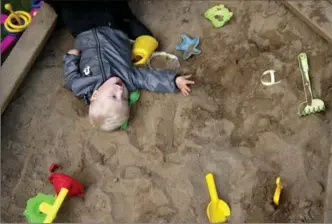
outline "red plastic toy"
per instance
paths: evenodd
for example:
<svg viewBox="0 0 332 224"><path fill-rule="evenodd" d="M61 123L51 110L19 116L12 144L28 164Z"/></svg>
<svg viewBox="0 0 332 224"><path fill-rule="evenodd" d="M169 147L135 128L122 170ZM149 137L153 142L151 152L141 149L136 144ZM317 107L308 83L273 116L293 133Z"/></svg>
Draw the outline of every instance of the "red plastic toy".
<svg viewBox="0 0 332 224"><path fill-rule="evenodd" d="M52 183L54 188L56 192L58 195L61 189L61 188L65 188L69 190L67 197L76 196L83 196L84 194L84 188L82 184L80 183L75 179L65 174L61 173L55 173L55 170L62 167L53 162L48 170L53 173L49 176L48 180Z"/></svg>

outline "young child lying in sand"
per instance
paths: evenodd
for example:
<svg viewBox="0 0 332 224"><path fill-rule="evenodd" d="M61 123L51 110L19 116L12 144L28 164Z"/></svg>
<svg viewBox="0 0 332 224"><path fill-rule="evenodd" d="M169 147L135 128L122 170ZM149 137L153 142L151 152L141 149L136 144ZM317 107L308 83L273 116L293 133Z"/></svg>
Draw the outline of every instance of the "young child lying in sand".
<svg viewBox="0 0 332 224"><path fill-rule="evenodd" d="M78 1L69 2L52 0L48 0L47 2L51 4L57 12L64 25L68 28L76 38L75 43L75 49L70 50L64 57L64 75L65 87L71 90L77 97L85 99L89 105L89 119L92 124L102 130L107 131L111 131L120 127L129 117L128 93L137 89L144 89L156 92L176 92L180 90L184 96L189 95L190 89L189 85L195 83L189 80L190 76L178 76L175 72L163 70L153 70L145 68L132 67L132 56L130 39L134 40L141 35L153 35L132 13L127 2L118 0Z"/></svg>

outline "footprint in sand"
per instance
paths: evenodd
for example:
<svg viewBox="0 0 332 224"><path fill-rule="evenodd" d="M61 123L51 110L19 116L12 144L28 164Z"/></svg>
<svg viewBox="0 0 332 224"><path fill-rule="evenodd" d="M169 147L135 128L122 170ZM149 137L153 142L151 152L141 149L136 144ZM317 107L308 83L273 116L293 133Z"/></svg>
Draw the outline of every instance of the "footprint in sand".
<svg viewBox="0 0 332 224"><path fill-rule="evenodd" d="M163 219L167 220L176 214L176 210L170 206L170 199L161 187L154 185L152 178L139 176L142 174L140 167L130 166L122 170L123 176L112 190L111 194L113 195L112 206L113 210L112 213L115 221L124 222L132 221L137 222L150 222ZM135 179L132 175L134 174L139 174ZM117 202L120 199L121 203Z"/></svg>
<svg viewBox="0 0 332 224"><path fill-rule="evenodd" d="M113 222L114 220L111 214L113 209L112 200L112 195L103 192L98 186L94 185L88 188L85 193L84 201L81 203L77 203L72 207L69 217L73 217L71 221L76 222L83 222L77 218L77 213L82 215L82 219L86 220L85 222L91 221L96 223L97 222ZM62 220L68 220L68 216L67 217Z"/></svg>
<svg viewBox="0 0 332 224"><path fill-rule="evenodd" d="M147 174L148 173L146 169L146 168L135 166L130 166L122 168L122 171L120 171L120 177L123 179L129 180L138 179Z"/></svg>
<svg viewBox="0 0 332 224"><path fill-rule="evenodd" d="M156 146L165 153L170 154L168 153L173 153L177 151L175 144L175 131L176 133L174 121L175 117L176 109L177 104L169 102L167 106L168 110L164 111L159 120L157 125L156 142Z"/></svg>
<svg viewBox="0 0 332 224"><path fill-rule="evenodd" d="M193 126L191 130L189 130L189 139L198 145L202 145L211 143L218 144L228 144L231 135L235 127L235 126L231 121L224 119L219 120L211 118L208 112L201 109L192 112L196 114L196 116L192 116L192 122L196 124L199 122L199 125Z"/></svg>
<svg viewBox="0 0 332 224"><path fill-rule="evenodd" d="M131 145L138 149L142 152L148 153L152 153L157 150L164 154L172 153L176 151L176 140L175 138L177 130L175 128L175 116L178 105L171 96L166 96L162 99L157 99L152 102L153 105L146 107L140 109L143 111L145 110L144 119L141 119L139 125L137 125L132 129L128 131L128 135Z"/></svg>
<svg viewBox="0 0 332 224"><path fill-rule="evenodd" d="M142 214L141 215L138 219L137 221L141 223L169 223L173 220L177 213L177 209L167 206L162 206L158 208L157 208L155 212L149 212Z"/></svg>

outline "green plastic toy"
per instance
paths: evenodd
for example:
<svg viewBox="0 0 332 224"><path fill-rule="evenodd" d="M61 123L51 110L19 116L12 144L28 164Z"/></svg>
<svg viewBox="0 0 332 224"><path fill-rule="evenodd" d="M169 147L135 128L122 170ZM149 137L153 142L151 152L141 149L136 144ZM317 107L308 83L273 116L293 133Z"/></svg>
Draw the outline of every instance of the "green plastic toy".
<svg viewBox="0 0 332 224"><path fill-rule="evenodd" d="M24 212L24 214L27 219L28 223L43 223L46 217L46 214L42 213L39 208L40 204L44 202L48 203L49 204L53 204L56 198L52 195L47 195L42 193L38 193L35 197L31 198L27 201L27 206Z"/></svg>
<svg viewBox="0 0 332 224"><path fill-rule="evenodd" d="M133 105L134 104L139 100L140 96L140 91L138 90L135 91L130 93L129 100L129 106ZM120 128L121 130L125 130L128 126L128 121L126 121L126 122L122 124Z"/></svg>
<svg viewBox="0 0 332 224"><path fill-rule="evenodd" d="M219 28L224 26L226 22L228 22L231 18L233 15L233 13L227 9L222 3L221 5L217 5L207 10L204 14L205 17L210 20L215 27Z"/></svg>

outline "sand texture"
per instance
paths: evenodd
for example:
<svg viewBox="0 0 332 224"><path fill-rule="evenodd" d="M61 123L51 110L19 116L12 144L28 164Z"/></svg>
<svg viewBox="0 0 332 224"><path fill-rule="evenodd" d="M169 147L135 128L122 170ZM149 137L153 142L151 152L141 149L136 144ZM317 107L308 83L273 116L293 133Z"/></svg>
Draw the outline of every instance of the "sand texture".
<svg viewBox="0 0 332 224"><path fill-rule="evenodd" d="M143 1L131 2L136 13L153 32L160 42L161 50L177 55L181 61L181 72L193 75L196 83L189 98L178 94L160 94L143 91L139 102L132 111L133 116L128 130L111 133L96 132L86 119L87 107L62 86L63 54L72 47L73 40L66 30L57 31L48 43L2 117L1 156L1 202L2 222L25 222L23 213L27 200L40 192L50 194L54 192L47 178L49 174L47 168L53 161L63 165L65 173L73 176L84 184L86 193L84 198L71 198L65 202L55 222L208 222L205 212L209 199L204 175L209 172L214 173L220 197L230 204L232 213L231 222L322 222L326 187L327 171L331 142L332 62L331 46L281 4L274 1L175 1L162 0L154 1ZM309 58L312 88L315 97L323 99L327 106L326 112L301 118L297 114L297 106L305 100L297 59L299 52L306 52ZM222 28L216 29L203 15L208 8L219 3L225 4L234 14L230 22ZM185 61L175 47L181 40L181 33L201 37L200 49L202 53ZM270 206L277 176L281 176L284 188L279 209ZM267 69L274 69L281 83L270 87L263 86L260 81L261 74Z"/></svg>

